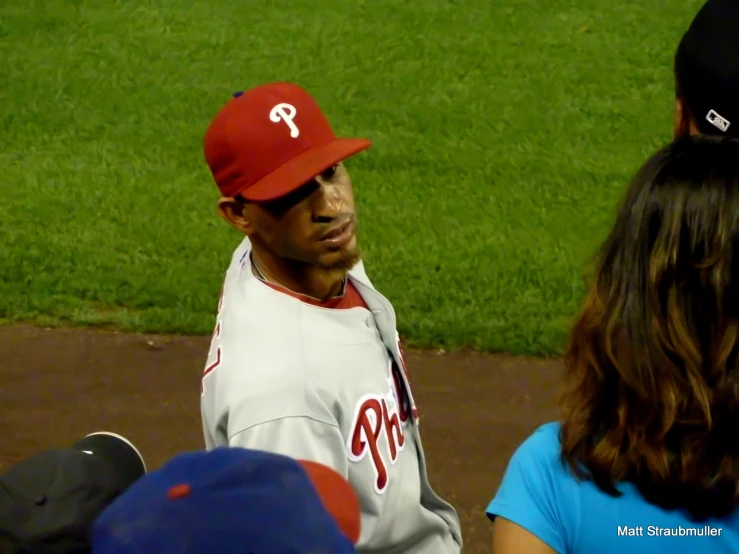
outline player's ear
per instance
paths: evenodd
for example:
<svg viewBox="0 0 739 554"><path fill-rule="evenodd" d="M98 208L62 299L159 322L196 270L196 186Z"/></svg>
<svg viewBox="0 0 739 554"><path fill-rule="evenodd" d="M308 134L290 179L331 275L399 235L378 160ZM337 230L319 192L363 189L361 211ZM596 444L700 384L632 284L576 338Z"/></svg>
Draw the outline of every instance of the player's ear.
<svg viewBox="0 0 739 554"><path fill-rule="evenodd" d="M218 214L233 227L247 235L252 234L254 230L253 223L248 215L248 211L245 202L242 200L231 197L222 197L218 200L217 207Z"/></svg>

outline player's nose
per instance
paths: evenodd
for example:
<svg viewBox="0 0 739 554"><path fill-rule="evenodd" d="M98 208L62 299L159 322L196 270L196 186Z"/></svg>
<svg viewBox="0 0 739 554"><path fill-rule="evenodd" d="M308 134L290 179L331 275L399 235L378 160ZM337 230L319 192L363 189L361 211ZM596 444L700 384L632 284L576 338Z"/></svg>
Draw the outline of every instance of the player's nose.
<svg viewBox="0 0 739 554"><path fill-rule="evenodd" d="M313 204L314 221L321 223L329 223L352 214L349 206L341 193L341 188L329 183L322 183L313 196Z"/></svg>

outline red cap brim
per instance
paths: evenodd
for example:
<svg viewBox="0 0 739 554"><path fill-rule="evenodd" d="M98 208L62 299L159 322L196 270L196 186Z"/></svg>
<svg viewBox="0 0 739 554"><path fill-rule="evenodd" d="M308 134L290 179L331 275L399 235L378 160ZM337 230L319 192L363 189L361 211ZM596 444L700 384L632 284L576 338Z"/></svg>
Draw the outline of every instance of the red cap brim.
<svg viewBox="0 0 739 554"><path fill-rule="evenodd" d="M325 507L335 520L344 534L356 545L359 540L361 532L361 512L359 500L351 485L336 471L324 465L315 462L304 460L299 460L317 491Z"/></svg>
<svg viewBox="0 0 739 554"><path fill-rule="evenodd" d="M277 199L290 193L309 182L328 168L370 147L371 141L363 139L336 139L330 142L320 146L313 147L293 158L251 186L235 193L250 201L261 202Z"/></svg>

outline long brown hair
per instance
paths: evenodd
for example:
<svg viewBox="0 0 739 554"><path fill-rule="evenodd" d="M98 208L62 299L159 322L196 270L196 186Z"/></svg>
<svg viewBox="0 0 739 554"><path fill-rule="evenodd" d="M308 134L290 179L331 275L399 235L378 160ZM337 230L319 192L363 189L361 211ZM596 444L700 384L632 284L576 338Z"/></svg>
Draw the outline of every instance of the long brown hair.
<svg viewBox="0 0 739 554"><path fill-rule="evenodd" d="M633 482L648 501L667 509L684 508L697 520L728 514L739 502L739 214L739 140L688 136L668 145L648 160L633 180L613 228L596 257L595 273L581 312L572 329L566 352L566 389L561 402L563 413L561 434L563 458L579 478L592 479L601 490L618 497L618 482Z"/></svg>

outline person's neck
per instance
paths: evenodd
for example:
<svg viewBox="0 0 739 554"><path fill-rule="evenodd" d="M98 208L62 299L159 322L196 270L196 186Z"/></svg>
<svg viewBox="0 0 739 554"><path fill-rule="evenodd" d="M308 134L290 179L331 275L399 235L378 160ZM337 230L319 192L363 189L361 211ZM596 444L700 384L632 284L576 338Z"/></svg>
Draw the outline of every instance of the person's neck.
<svg viewBox="0 0 739 554"><path fill-rule="evenodd" d="M347 270L341 269L328 269L298 261L277 257L266 251L258 251L255 247L252 251L252 259L257 271L267 282L284 287L295 293L307 296L323 301L328 300L340 294L347 274Z"/></svg>

